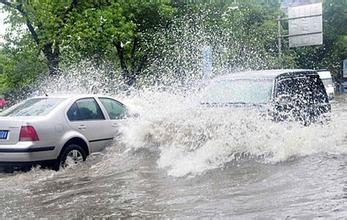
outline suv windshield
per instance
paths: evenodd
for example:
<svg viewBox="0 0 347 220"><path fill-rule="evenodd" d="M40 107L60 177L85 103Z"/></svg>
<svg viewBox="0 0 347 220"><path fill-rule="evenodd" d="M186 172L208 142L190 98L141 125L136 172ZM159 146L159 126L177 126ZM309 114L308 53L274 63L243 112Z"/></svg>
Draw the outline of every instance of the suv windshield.
<svg viewBox="0 0 347 220"><path fill-rule="evenodd" d="M66 99L62 98L32 98L34 99L29 99L22 102L12 107L0 114L0 116L6 116L10 117L17 116L42 116L46 115L51 111L64 100Z"/></svg>
<svg viewBox="0 0 347 220"><path fill-rule="evenodd" d="M273 80L269 79L232 79L226 80L216 81L209 85L204 91L202 97L202 101L206 103L231 103L245 103L254 104L265 103L269 101L271 97L273 84Z"/></svg>

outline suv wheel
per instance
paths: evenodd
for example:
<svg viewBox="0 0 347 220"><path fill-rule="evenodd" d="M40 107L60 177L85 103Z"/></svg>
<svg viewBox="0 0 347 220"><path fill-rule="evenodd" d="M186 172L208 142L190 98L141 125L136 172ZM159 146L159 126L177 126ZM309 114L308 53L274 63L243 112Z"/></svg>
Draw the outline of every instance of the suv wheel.
<svg viewBox="0 0 347 220"><path fill-rule="evenodd" d="M55 164L54 167L55 170L59 170L61 168L59 167L66 168L72 165L79 164L86 160L87 155L86 154L85 150L80 146L76 144L70 144L62 151Z"/></svg>

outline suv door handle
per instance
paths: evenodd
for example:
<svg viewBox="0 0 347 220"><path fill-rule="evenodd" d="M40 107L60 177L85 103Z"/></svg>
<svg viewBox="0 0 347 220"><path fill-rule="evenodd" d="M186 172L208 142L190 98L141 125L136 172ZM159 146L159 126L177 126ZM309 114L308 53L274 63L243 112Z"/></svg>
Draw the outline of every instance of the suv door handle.
<svg viewBox="0 0 347 220"><path fill-rule="evenodd" d="M112 126L113 127L118 127L118 124L117 123L113 123Z"/></svg>
<svg viewBox="0 0 347 220"><path fill-rule="evenodd" d="M78 129L83 130L84 130L88 127L84 125L80 125L79 124Z"/></svg>

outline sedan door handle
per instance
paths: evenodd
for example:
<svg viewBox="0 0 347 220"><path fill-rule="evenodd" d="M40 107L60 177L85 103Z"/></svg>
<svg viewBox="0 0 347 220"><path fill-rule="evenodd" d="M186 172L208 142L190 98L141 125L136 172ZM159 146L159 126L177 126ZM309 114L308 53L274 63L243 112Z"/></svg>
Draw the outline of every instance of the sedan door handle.
<svg viewBox="0 0 347 220"><path fill-rule="evenodd" d="M77 129L84 130L87 128L85 125L81 125L77 127L79 128Z"/></svg>

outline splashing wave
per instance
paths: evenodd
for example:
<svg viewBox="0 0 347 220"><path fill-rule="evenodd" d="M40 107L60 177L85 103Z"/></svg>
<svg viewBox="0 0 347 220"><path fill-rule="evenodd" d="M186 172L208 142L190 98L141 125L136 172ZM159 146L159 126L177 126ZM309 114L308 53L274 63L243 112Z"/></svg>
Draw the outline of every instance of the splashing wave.
<svg viewBox="0 0 347 220"><path fill-rule="evenodd" d="M347 153L347 140L344 127L347 117L344 110L333 111L331 123L324 125L312 125L308 127L304 127L296 123L276 123L259 116L259 112L251 109L239 108L214 108L201 106L194 89L183 89L178 86L169 86L161 87L155 86L142 89L123 90L118 78L111 80L105 76L103 71L91 68L86 70L84 75L78 68L59 78L44 80L41 84L37 93L47 92L52 93L104 93L114 96L130 107L131 111L139 113L140 117L130 119L121 126L121 141L128 153L132 150L145 149L158 154L157 164L159 168L165 169L169 175L176 176L198 175L215 168L222 168L231 162L236 162L243 159L252 159L264 163L278 163L292 158L319 153L338 154Z"/></svg>
<svg viewBox="0 0 347 220"><path fill-rule="evenodd" d="M168 174L174 176L181 176L201 174L207 170L224 167L227 163L245 158L252 159L265 163L277 163L293 158L318 153L340 154L347 153L346 138L343 127L343 122L333 115L330 123L326 125L319 124L306 127L294 122L288 123L276 123L264 118L260 117L258 112L250 109L232 108L213 108L201 107L195 100L194 96L174 94L163 92L153 92L153 90L146 90L136 97L132 97L128 102L142 107L137 109L141 116L128 122L122 129L123 136L122 140L129 148L136 149L144 148L154 151L159 151L158 167L167 169Z"/></svg>

